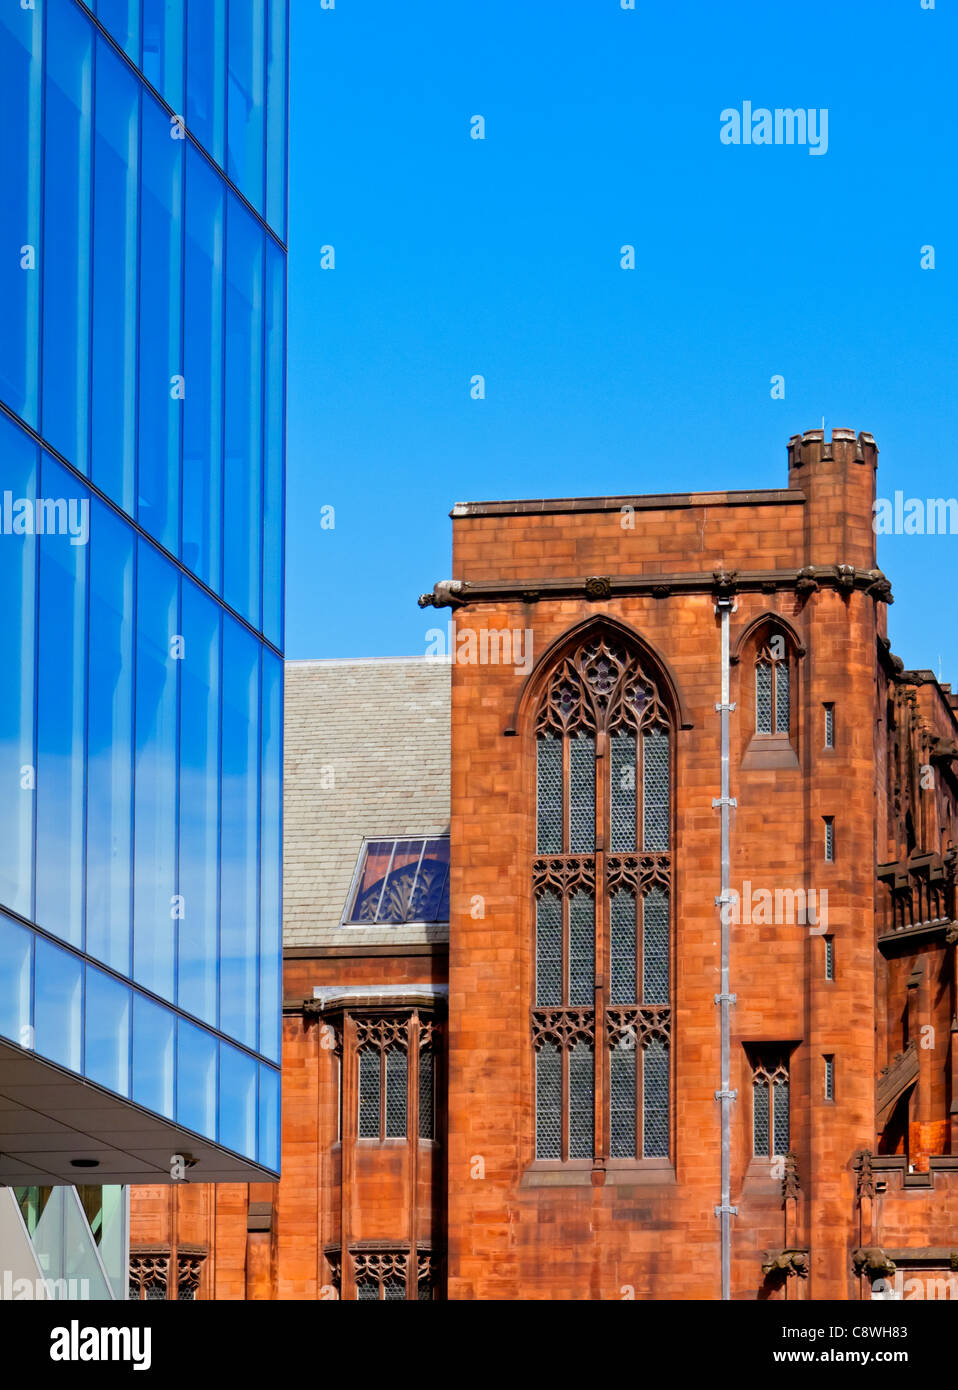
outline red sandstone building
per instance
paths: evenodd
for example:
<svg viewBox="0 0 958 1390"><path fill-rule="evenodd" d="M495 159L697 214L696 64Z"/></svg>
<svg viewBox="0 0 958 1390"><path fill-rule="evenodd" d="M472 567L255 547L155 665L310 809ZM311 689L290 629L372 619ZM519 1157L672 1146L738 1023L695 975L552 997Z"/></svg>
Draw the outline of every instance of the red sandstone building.
<svg viewBox="0 0 958 1390"><path fill-rule="evenodd" d="M457 504L453 511L453 578L421 599L454 620L454 662L291 663L287 668L283 1181L276 1187L181 1185L134 1190L131 1243L138 1296L176 1296L176 1270L188 1267L200 1298L405 1299L847 1299L931 1293L958 1268L958 910L958 698L929 671L905 671L885 638L890 583L876 566L872 516L878 450L870 435L837 430L792 437L787 489L748 492Z"/></svg>

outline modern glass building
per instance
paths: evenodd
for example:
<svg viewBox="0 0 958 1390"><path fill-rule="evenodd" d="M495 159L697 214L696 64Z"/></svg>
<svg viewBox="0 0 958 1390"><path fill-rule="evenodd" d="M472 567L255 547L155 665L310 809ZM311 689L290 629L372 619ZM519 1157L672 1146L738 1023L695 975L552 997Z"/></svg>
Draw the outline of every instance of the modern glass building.
<svg viewBox="0 0 958 1390"><path fill-rule="evenodd" d="M105 1184L170 1180L257 1180L279 1169L282 698L288 0L17 0L0 6L0 117L6 134L0 236L0 572L6 647L0 667L0 1184L36 1191L82 1178Z"/></svg>

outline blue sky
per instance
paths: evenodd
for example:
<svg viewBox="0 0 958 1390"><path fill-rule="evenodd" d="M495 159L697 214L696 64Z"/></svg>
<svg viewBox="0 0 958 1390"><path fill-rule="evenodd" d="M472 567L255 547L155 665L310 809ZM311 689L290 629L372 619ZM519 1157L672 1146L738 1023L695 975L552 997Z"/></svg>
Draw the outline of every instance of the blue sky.
<svg viewBox="0 0 958 1390"><path fill-rule="evenodd" d="M455 500L785 486L788 435L821 424L871 430L880 446L879 494L956 497L956 121L952 79L957 27L949 0L874 0L870 3L644 0L625 12L617 0L376 0L291 0L287 652L292 658L422 654L437 614L416 608L416 595L451 574L449 509ZM889 632L906 665L931 667L958 683L958 627L954 621L958 536L880 537L879 562L895 585ZM755 107L828 108L828 149L722 145L719 112L747 100ZM636 270L619 269L619 247L636 246ZM472 374L485 375L486 400L469 398ZM319 248L335 246L335 270L321 270ZM772 374L785 376L785 400L770 399ZM468 136L473 115L485 117L485 141ZM920 249L935 246L935 270L920 269ZM335 507L335 529L319 525L327 506Z"/></svg>

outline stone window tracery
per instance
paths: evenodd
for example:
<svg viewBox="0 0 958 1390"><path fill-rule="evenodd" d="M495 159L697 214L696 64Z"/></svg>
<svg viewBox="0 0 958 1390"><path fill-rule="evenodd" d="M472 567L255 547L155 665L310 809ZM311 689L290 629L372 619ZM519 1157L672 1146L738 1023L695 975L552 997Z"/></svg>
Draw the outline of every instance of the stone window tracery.
<svg viewBox="0 0 958 1390"><path fill-rule="evenodd" d="M546 681L535 712L536 768L536 852L532 874L535 949L534 996L531 1014L536 1118L535 1157L540 1160L661 1159L670 1157L673 721L652 667L619 635L602 632L586 637L559 659Z"/></svg>

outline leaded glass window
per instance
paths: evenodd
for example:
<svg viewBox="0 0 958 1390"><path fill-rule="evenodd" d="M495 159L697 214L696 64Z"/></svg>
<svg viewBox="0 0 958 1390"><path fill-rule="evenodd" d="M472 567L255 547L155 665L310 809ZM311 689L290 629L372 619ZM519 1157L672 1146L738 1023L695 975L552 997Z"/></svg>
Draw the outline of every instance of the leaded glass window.
<svg viewBox="0 0 958 1390"><path fill-rule="evenodd" d="M611 952L610 997L612 1003L634 1004L637 1000L636 903L633 894L626 889L620 889L614 893L611 899Z"/></svg>
<svg viewBox="0 0 958 1390"><path fill-rule="evenodd" d="M636 1158L636 1073L637 1051L634 1040L622 1039L610 1050L610 1157L615 1158Z"/></svg>
<svg viewBox="0 0 958 1390"><path fill-rule="evenodd" d="M661 887L651 887L643 899L643 984L642 1003L647 1004L669 1004L669 909L668 896Z"/></svg>
<svg viewBox="0 0 958 1390"><path fill-rule="evenodd" d="M769 1055L756 1060L753 1065L752 1093L753 1109L753 1152L757 1157L787 1156L789 1148L789 1080L787 1059L780 1055Z"/></svg>
<svg viewBox="0 0 958 1390"><path fill-rule="evenodd" d="M575 893L570 904L570 967L569 998L570 1004L591 1006L594 1002L595 952L594 913L594 902L587 893L580 891Z"/></svg>
<svg viewBox="0 0 958 1390"><path fill-rule="evenodd" d="M536 903L537 925L536 956L536 1003L542 1005L559 1005L562 1001L562 903L554 892L545 892Z"/></svg>
<svg viewBox="0 0 958 1390"><path fill-rule="evenodd" d="M669 1059L667 1046L660 1038L652 1038L643 1053L643 1154L646 1158L667 1157L669 1152Z"/></svg>
<svg viewBox="0 0 958 1390"><path fill-rule="evenodd" d="M419 1138L431 1140L435 1137L435 1097L434 1054L430 1049L421 1049L419 1056L419 1078L418 1082L419 1094Z"/></svg>
<svg viewBox="0 0 958 1390"><path fill-rule="evenodd" d="M674 721L660 674L624 638L598 630L559 658L544 682L536 712L536 857L533 869L534 919L534 996L532 1024L535 1070L536 1158L563 1161L663 1159L670 1157L672 790ZM596 1067L602 1067L602 1106L597 1108Z"/></svg>
<svg viewBox="0 0 958 1390"><path fill-rule="evenodd" d="M387 1138L406 1138L407 1084L407 1055L405 1050L393 1046L385 1054L386 1097L385 1114L385 1134Z"/></svg>
<svg viewBox="0 0 958 1390"><path fill-rule="evenodd" d="M780 634L773 634L759 652L755 666L755 731L761 735L782 734L788 735L790 728L791 698L788 653L784 637Z"/></svg>
<svg viewBox="0 0 958 1390"><path fill-rule="evenodd" d="M360 1138L380 1138L381 1084L381 1059L378 1049L371 1047L364 1047L358 1053L359 1073L359 1122L358 1133Z"/></svg>
<svg viewBox="0 0 958 1390"><path fill-rule="evenodd" d="M536 1055L536 1154L537 1158L554 1159L561 1158L562 1098L561 1057L558 1046L551 1042L544 1042Z"/></svg>

